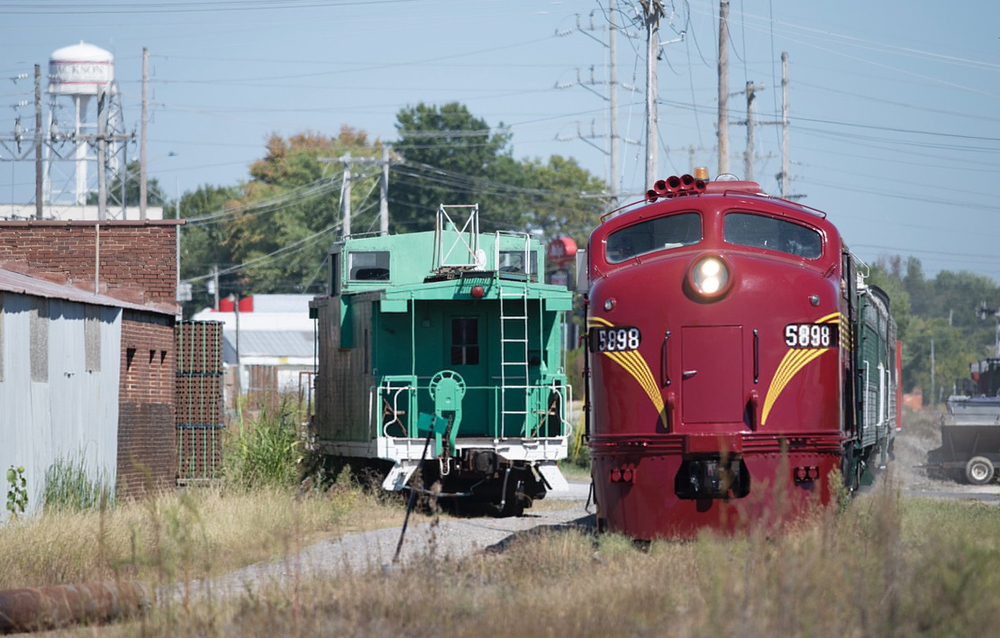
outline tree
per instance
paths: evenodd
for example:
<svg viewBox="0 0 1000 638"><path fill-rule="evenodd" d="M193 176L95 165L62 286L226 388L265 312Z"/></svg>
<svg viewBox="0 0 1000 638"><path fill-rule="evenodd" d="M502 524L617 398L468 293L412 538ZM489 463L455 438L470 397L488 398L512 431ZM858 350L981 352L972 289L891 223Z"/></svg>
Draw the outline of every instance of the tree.
<svg viewBox="0 0 1000 638"><path fill-rule="evenodd" d="M188 316L214 304L214 296L208 289L209 276L215 267L225 270L234 265L234 258L231 251L224 241L221 219L189 222L180 227L181 245L181 280L194 280L192 288L192 300L184 303L184 313ZM235 207L240 195L240 188L216 187L205 185L190 193L185 193L180 202L181 219L194 220ZM238 291L238 283L234 275L223 275L220 279L219 297L224 297L231 292Z"/></svg>
<svg viewBox="0 0 1000 638"><path fill-rule="evenodd" d="M889 294L903 344L903 384L906 391L918 386L924 389L930 401L937 402L942 396L930 396L930 344L933 339L935 358L935 386L946 395L951 393L957 380L969 378L969 364L995 353L995 322L981 320L976 310L982 301L992 304L1000 302L1000 288L989 278L966 272L941 271L932 279L925 278L920 259L909 257L904 264L899 256L881 259L872 267L869 281L885 289Z"/></svg>
<svg viewBox="0 0 1000 638"><path fill-rule="evenodd" d="M250 166L251 180L244 186L239 199L221 227L222 240L235 262L244 265L239 274L239 284L243 293L318 293L324 289L324 266L329 246L340 235L341 209L342 167L320 159L340 156L349 150L354 157L381 157L381 143L370 143L365 132L343 126L338 137L334 137L315 132L304 132L285 139L273 134L268 141L266 155ZM352 207L357 213L355 231L365 222L373 223L377 218L377 201L365 196L374 189L359 188L356 183L352 198Z"/></svg>
<svg viewBox="0 0 1000 638"><path fill-rule="evenodd" d="M465 106L455 103L434 107L421 104L403 109L396 118L400 138L393 147L403 158L404 164L396 168L389 187L390 205L393 227L400 232L432 229L439 204L480 204L480 230L540 231L550 237L569 235L583 242L606 209L603 196L607 189L606 185L571 159L553 155L546 161L539 159L519 161L513 158L510 148L511 134L504 132L493 133L485 121L473 116Z"/></svg>
<svg viewBox="0 0 1000 638"><path fill-rule="evenodd" d="M907 339L907 334L911 318L911 302L910 297L900 276L898 269L892 269L891 264L887 264L885 260L878 260L871 268L867 282L877 286L885 291L890 299L890 310L897 325L897 339L905 343Z"/></svg>
<svg viewBox="0 0 1000 638"><path fill-rule="evenodd" d="M140 203L140 162L135 160L128 163L124 174L125 204L130 207L138 207ZM168 203L168 199L156 178L147 179L147 204L166 207ZM122 205L122 177L119 173L112 179L108 189L107 201L109 205ZM87 193L87 205L98 205L98 193Z"/></svg>
<svg viewBox="0 0 1000 638"><path fill-rule="evenodd" d="M578 165L575 159L552 155L546 163L538 159L523 162L524 184L536 191L524 204L522 214L532 228L541 229L545 237L550 238L562 236L572 237L579 245L585 246L591 232L600 222L600 216L607 212L606 184Z"/></svg>
<svg viewBox="0 0 1000 638"><path fill-rule="evenodd" d="M510 133L493 133L486 121L474 117L464 105L453 102L440 107L420 103L414 107L406 107L398 113L396 127L400 137L393 144L393 149L403 157L404 163L389 184L392 227L398 232L429 230L434 227L435 213L440 204L476 204L484 193L482 179L497 175L501 158L510 158ZM509 226L512 222L497 212L485 219L484 230ZM488 205L483 203L484 212Z"/></svg>

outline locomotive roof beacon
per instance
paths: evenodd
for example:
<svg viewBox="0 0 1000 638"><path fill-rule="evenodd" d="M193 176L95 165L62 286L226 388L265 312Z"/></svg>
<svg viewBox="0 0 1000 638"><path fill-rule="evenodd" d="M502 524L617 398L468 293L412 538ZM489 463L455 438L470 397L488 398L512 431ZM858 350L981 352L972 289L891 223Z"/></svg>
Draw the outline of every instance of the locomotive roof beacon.
<svg viewBox="0 0 1000 638"><path fill-rule="evenodd" d="M97 46L80 41L80 43L58 49L49 58L49 81L48 92L54 94L79 95L97 95L100 88L106 86L114 80L114 61L111 53Z"/></svg>
<svg viewBox="0 0 1000 638"><path fill-rule="evenodd" d="M869 483L891 456L899 419L900 348L887 294L864 280L866 269L852 254L834 224L821 211L765 194L759 184L726 174L711 182L705 169L656 181L641 200L606 215L591 235L588 250L587 348L585 377L591 383L585 408L598 527L642 539L695 536L703 527L735 531L759 525L770 532L810 509L812 503L834 503L840 475L849 491Z"/></svg>

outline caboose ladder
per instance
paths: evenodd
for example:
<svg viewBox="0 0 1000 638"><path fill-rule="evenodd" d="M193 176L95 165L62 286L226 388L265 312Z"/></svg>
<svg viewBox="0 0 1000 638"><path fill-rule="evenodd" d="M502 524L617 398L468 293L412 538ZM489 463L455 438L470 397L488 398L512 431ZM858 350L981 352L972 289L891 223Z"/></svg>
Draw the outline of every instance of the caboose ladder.
<svg viewBox="0 0 1000 638"><path fill-rule="evenodd" d="M530 435L524 430L529 429L528 418L528 303L527 282L505 281L501 279L499 292L501 339L501 389L501 437Z"/></svg>
<svg viewBox="0 0 1000 638"><path fill-rule="evenodd" d="M500 391L501 408L500 421L500 436L532 436L533 428L529 411L528 314L528 287L531 275L530 236L517 234L518 240L523 239L523 254L521 258L523 279L506 279L499 274L501 232L496 235L496 261L499 279L500 327L501 340L500 349L501 386Z"/></svg>

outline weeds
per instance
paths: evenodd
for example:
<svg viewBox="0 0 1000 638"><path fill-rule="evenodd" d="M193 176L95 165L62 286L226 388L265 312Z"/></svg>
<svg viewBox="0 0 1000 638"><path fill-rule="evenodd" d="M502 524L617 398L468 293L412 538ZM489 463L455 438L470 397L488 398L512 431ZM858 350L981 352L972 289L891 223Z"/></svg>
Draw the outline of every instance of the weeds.
<svg viewBox="0 0 1000 638"><path fill-rule="evenodd" d="M42 499L45 510L83 510L99 508L103 497L106 506L114 507L114 495L113 482L109 473L103 470L92 471L88 468L83 453L74 458L66 457L59 459L46 470L44 490Z"/></svg>
<svg viewBox="0 0 1000 638"><path fill-rule="evenodd" d="M25 470L23 466L14 467L13 465L6 471L6 477L8 485L6 504L6 509L12 518L16 519L19 515L23 515L26 510L28 502L27 483L25 476L24 477Z"/></svg>
<svg viewBox="0 0 1000 638"><path fill-rule="evenodd" d="M285 397L274 406L265 404L255 422L245 423L241 420L236 428L228 430L229 436L224 447L224 476L231 485L249 489L258 486L287 487L294 485L298 476L298 461L301 446L299 432L299 419L294 402Z"/></svg>

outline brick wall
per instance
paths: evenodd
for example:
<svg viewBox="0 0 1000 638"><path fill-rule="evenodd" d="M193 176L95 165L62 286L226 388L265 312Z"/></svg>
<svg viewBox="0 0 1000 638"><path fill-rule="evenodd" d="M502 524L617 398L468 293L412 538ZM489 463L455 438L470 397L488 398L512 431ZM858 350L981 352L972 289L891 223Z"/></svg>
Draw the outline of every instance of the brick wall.
<svg viewBox="0 0 1000 638"><path fill-rule="evenodd" d="M100 293L133 303L155 306L176 314L176 237L178 222L171 220L143 221L0 221L0 267L93 291L97 275Z"/></svg>
<svg viewBox="0 0 1000 638"><path fill-rule="evenodd" d="M122 322L122 351L118 440L118 496L126 498L139 495L149 488L156 489L175 485L178 466L175 433L175 407L176 365L173 317L125 309Z"/></svg>

